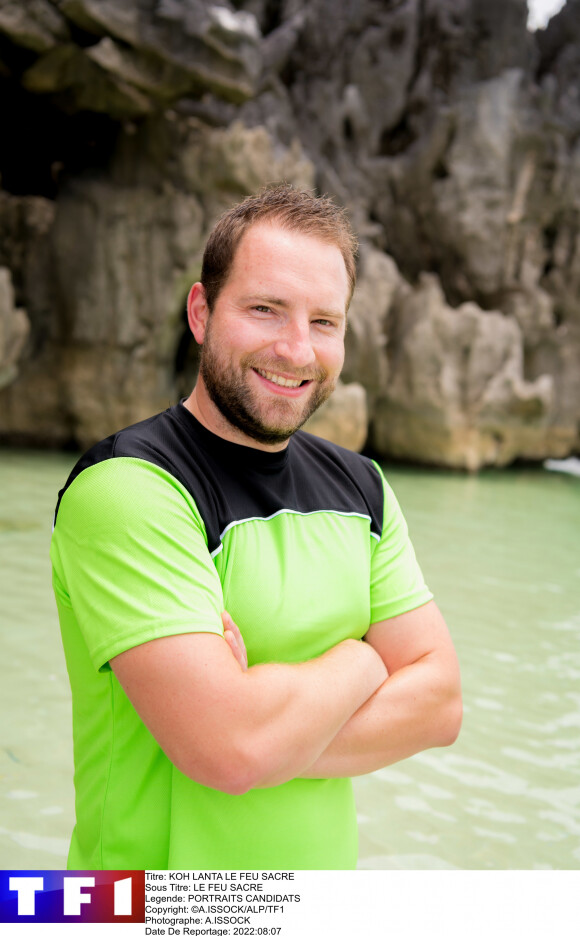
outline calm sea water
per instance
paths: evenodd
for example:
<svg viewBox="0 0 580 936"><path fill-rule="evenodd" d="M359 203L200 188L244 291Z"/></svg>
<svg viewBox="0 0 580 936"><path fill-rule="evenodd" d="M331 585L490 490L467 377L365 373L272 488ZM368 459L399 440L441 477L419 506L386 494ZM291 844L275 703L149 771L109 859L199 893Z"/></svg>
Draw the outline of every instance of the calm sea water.
<svg viewBox="0 0 580 936"><path fill-rule="evenodd" d="M355 781L361 833L361 869L580 869L580 478L533 470L490 471L476 477L388 467L386 472L403 506L423 570L450 627L461 661L466 709L460 740L451 748L434 750ZM1 868L63 868L73 819L72 759L69 692L51 590L48 550L55 497L74 459L66 454L11 452L0 453L0 645L3 663L0 687L0 864Z"/></svg>

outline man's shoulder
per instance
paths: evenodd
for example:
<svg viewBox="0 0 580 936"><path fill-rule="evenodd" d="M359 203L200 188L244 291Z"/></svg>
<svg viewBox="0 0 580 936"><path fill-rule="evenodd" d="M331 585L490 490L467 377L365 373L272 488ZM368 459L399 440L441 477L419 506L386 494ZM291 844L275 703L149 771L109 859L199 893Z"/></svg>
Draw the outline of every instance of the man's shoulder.
<svg viewBox="0 0 580 936"><path fill-rule="evenodd" d="M299 430L292 439L291 464L298 485L307 487L309 499L333 506L339 512L369 515L373 533L380 535L383 521L384 494L382 476L376 464L368 457L306 432Z"/></svg>
<svg viewBox="0 0 580 936"><path fill-rule="evenodd" d="M68 477L64 486L59 492L55 520L63 495L73 483L85 470L109 462L114 459L133 459L162 469L183 483L184 441L184 431L177 406L173 406L161 412L117 431L93 445L79 458Z"/></svg>

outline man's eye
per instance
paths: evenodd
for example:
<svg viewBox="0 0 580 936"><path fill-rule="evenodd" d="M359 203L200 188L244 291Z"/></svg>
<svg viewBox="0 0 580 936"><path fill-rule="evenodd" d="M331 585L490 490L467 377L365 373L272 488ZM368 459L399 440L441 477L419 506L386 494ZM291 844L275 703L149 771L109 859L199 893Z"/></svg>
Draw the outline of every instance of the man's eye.
<svg viewBox="0 0 580 936"><path fill-rule="evenodd" d="M263 305L257 305L255 306L254 307L254 311L262 312L267 313L271 312L271 308Z"/></svg>
<svg viewBox="0 0 580 936"><path fill-rule="evenodd" d="M315 324L317 324L321 325L325 327L333 328L336 327L336 323L332 320L322 319L317 319L319 320L315 320Z"/></svg>

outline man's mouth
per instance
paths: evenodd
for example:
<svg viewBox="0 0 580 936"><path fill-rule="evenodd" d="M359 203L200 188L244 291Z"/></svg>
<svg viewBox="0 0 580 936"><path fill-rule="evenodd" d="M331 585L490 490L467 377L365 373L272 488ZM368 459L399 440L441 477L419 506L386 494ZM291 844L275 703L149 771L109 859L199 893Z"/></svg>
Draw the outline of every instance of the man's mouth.
<svg viewBox="0 0 580 936"><path fill-rule="evenodd" d="M255 368L256 372L262 377L279 386L294 389L309 381L297 379L292 379L286 378L269 371Z"/></svg>

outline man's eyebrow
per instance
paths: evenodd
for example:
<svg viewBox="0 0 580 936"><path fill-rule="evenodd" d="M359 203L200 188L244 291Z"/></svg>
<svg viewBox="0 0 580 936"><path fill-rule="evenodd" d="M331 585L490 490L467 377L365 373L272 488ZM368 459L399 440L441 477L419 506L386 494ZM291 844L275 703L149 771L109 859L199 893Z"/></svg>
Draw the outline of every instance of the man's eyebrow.
<svg viewBox="0 0 580 936"><path fill-rule="evenodd" d="M242 296L242 303L252 303L270 305L276 305L285 308L289 307L289 303L285 300L274 296L260 295L251 295L247 296Z"/></svg>

